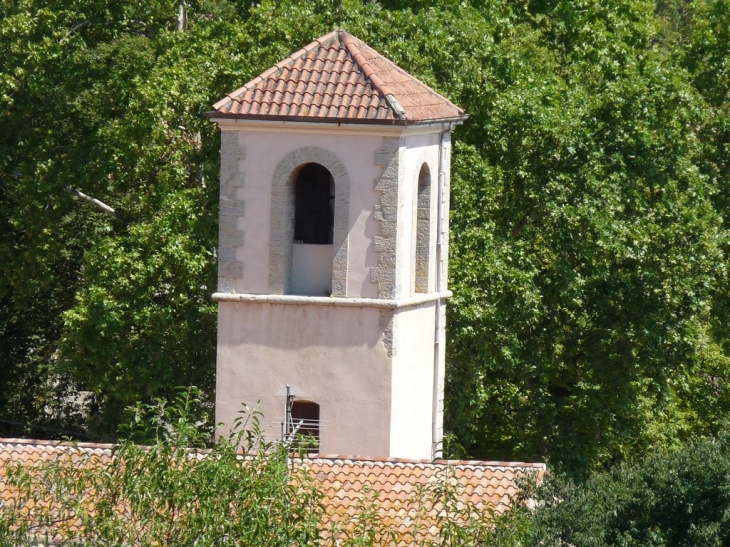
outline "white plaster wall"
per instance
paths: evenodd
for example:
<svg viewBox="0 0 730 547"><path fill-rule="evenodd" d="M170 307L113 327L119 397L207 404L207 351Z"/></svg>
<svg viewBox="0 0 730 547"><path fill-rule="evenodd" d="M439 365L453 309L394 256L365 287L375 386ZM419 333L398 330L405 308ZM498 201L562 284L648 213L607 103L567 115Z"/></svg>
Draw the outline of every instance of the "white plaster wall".
<svg viewBox="0 0 730 547"><path fill-rule="evenodd" d="M285 386L288 382L307 394L306 399L319 403L323 425L321 432L321 451L325 453L384 456L390 454L391 366L381 340L383 329L379 310L372 308L347 308L328 306L220 302L218 319L218 356L216 387L216 423L233 424L243 401L251 407L259 401L264 415L264 431L270 439L280 438L285 401Z"/></svg>
<svg viewBox="0 0 730 547"><path fill-rule="evenodd" d="M377 297L377 285L370 280L370 269L378 264L372 241L379 228L373 218L374 207L380 196L374 189L374 179L380 175L381 168L374 163L374 155L383 138L372 135L364 135L269 131L242 127L238 131L240 144L246 149L246 156L242 167L245 172L245 185L238 189L238 199L245 203L245 214L239 220L239 227L245 232L245 244L237 249L237 259L244 263L244 277L236 279L235 290L240 293L268 294L271 197L271 186L276 166L284 156L296 149L309 146L315 146L327 149L339 159L347 170L350 181L349 238L347 295L353 297Z"/></svg>
<svg viewBox="0 0 730 547"><path fill-rule="evenodd" d="M292 295L330 296L332 287L333 245L300 244L294 243L293 248L291 289Z"/></svg>
<svg viewBox="0 0 730 547"><path fill-rule="evenodd" d="M260 400L265 417L265 433L272 439L280 437L287 382L295 386L305 398L319 403L324 424L321 434L321 452L356 455L431 458L432 440L435 304L398 309L391 324L386 313L375 308L235 302L220 302L219 311L216 421L232 424L243 401L253 405ZM269 265L272 183L277 165L291 152L309 147L328 150L345 168L349 182L347 293L349 297L378 298L380 288L371 278L372 269L379 267L374 241L381 228L376 212L384 192L375 191L375 181L384 178L384 142L396 142L399 185L397 192L397 248L394 297L409 297L413 291L417 181L421 165L427 161L431 176L431 222L429 291L435 291L437 205L440 127L416 128L394 133L392 128L362 132L328 127L323 129L229 124L222 130L234 131L242 153L236 164L239 182L231 192L236 201L236 224L245 237L228 237L235 247L227 249L227 259L242 263L243 275L227 276L235 279L230 292L271 294ZM444 336L440 336L437 413L440 430L442 421ZM444 240L441 290L446 288L446 259L449 245ZM444 202L448 204L448 153Z"/></svg>
<svg viewBox="0 0 730 547"><path fill-rule="evenodd" d="M432 431L435 303L431 302L422 306L404 309L397 314L394 327L395 353L393 359L392 408L390 438L390 456L408 458L432 458Z"/></svg>
<svg viewBox="0 0 730 547"><path fill-rule="evenodd" d="M405 167L405 177L402 195L403 205L402 228L399 235L400 239L399 243L403 253L402 266L398 273L399 283L404 289L404 295L413 294L415 275L415 262L414 258L416 242L416 208L418 188L418 177L423 162L428 164L431 177L431 212L430 217L431 223L429 253L429 291L435 291L435 282L436 212L438 183L439 151L440 132L437 130L433 133L406 136L404 157Z"/></svg>

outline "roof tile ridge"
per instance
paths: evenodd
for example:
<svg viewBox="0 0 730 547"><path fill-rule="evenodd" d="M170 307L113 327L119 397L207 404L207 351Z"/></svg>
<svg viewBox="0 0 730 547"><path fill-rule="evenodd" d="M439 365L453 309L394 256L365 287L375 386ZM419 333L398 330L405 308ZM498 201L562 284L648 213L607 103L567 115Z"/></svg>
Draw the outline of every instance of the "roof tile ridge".
<svg viewBox="0 0 730 547"><path fill-rule="evenodd" d="M22 445L30 448L34 447L39 448L57 447L61 448L66 447L74 447L88 449L99 449L110 450L117 445L110 443L79 442L71 440L50 440L36 439L14 438L0 438L0 446Z"/></svg>
<svg viewBox="0 0 730 547"><path fill-rule="evenodd" d="M228 101L240 102L237 98L241 93L250 89L266 79L270 76L283 68L288 64L294 62L297 58L323 46L329 40L336 36L337 31L333 31L308 44L277 63L262 73L239 88L226 95L225 97L213 105L214 111L230 103Z"/></svg>
<svg viewBox="0 0 730 547"><path fill-rule="evenodd" d="M365 58L364 56L349 34L343 30L338 30L338 36L355 62L360 68L366 77L372 84L383 96L397 118L402 120L406 119L406 112L400 104L394 94L384 82Z"/></svg>
<svg viewBox="0 0 730 547"><path fill-rule="evenodd" d="M453 108L463 116L466 116L463 109L436 90L424 82L417 78L395 63L387 57L381 55L368 44L364 43L365 47L373 51L382 57L382 59L392 66L394 70L414 81L421 86L436 100L437 104L441 104L446 103Z"/></svg>
<svg viewBox="0 0 730 547"><path fill-rule="evenodd" d="M393 464L447 466L472 467L479 468L500 468L498 467L517 469L522 468L546 470L546 464L535 462L520 462L477 460L432 459L384 457L373 457L357 455L327 454L317 454L317 455L306 459L310 461L322 461L335 462L335 461L356 463L375 462Z"/></svg>

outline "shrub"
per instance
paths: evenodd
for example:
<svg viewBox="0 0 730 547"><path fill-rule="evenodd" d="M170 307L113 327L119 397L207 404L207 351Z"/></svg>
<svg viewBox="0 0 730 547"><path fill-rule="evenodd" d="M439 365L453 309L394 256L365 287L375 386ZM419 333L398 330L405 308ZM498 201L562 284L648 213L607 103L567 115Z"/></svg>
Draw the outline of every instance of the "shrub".
<svg viewBox="0 0 730 547"><path fill-rule="evenodd" d="M612 470L596 473L580 485L564 477L550 477L536 494L538 505L531 518L533 528L530 544L548 547L566 546L585 547L649 547L720 546L730 544L730 434L726 432L715 438L694 441L673 452L657 452L635 462L622 464Z"/></svg>

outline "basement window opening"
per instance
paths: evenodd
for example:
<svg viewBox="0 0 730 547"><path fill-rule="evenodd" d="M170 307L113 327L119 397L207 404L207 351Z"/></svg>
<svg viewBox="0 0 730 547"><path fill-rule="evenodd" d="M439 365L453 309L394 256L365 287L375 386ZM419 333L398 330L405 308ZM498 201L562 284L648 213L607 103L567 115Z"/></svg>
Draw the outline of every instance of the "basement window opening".
<svg viewBox="0 0 730 547"><path fill-rule="evenodd" d="M291 421L293 432L296 436L301 436L313 443L310 448L318 449L320 446L320 405L314 402L299 400L293 400L291 407Z"/></svg>

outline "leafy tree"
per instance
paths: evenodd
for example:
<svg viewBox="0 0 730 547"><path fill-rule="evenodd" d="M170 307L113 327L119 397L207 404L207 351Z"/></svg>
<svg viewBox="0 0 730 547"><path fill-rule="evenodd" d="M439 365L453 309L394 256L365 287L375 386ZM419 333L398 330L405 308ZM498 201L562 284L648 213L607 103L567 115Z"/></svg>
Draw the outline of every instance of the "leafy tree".
<svg viewBox="0 0 730 547"><path fill-rule="evenodd" d="M717 334L712 304L726 276L724 248L727 236L712 198L717 189L704 174L702 132L712 114L687 77L653 42L657 29L652 3L634 2L548 2L531 4L520 32L510 41L495 45L493 66L499 69L493 93L481 93L482 109L464 105L479 118L457 150L453 171L452 272L454 294L450 319L449 426L480 456L547 460L553 465L579 475L594 466L715 429L727 402L727 355ZM724 403L712 410L701 399L700 392Z"/></svg>
<svg viewBox="0 0 730 547"><path fill-rule="evenodd" d="M39 465L17 466L10 470L10 484L17 488L17 495L1 509L0 542L45 544L59 538L66 544L101 545L255 545L270 546L309 545L317 539L323 508L311 477L304 474L292 482L288 447L262 445L257 414L245 415L229 438L220 439L211 450L201 452L191 448L204 446L208 436L195 425L195 409L200 403L190 391L183 391L175 403L169 406L162 401L150 406L138 406L128 427L129 439L116 446L110 462L103 461L93 454L75 453L72 446L66 455ZM136 445L131 439L137 437L147 439L154 438L151 446ZM38 505L32 500L44 500Z"/></svg>
<svg viewBox="0 0 730 547"><path fill-rule="evenodd" d="M577 475L636 453L717 431L730 408L728 386L728 230L727 1L570 0L390 0L380 3L346 0L342 25L464 108L471 118L456 130L453 162L451 280L455 295L450 307L446 422L474 458L546 460ZM22 1L0 5L0 346L1 418L80 428L73 392L82 388L94 394L90 432L113 436L126 404L174 397L173 385L200 385L209 406L213 391L215 310L209 298L214 286L219 141L214 126L201 117L214 101L339 23L337 4L331 0L189 1L187 27L179 32L176 4L154 0L131 3L81 0L71 3Z"/></svg>
<svg viewBox="0 0 730 547"><path fill-rule="evenodd" d="M639 461L622 465L609 472L597 473L580 485L562 477L554 476L538 491L536 509L530 517L534 527L527 542L532 545L558 546L573 545L584 547L637 546L675 547L696 545L713 546L726 545L730 539L730 522L727 509L730 504L730 446L726 432L719 437L690 443L673 453L656 452Z"/></svg>

